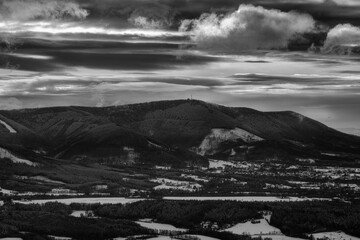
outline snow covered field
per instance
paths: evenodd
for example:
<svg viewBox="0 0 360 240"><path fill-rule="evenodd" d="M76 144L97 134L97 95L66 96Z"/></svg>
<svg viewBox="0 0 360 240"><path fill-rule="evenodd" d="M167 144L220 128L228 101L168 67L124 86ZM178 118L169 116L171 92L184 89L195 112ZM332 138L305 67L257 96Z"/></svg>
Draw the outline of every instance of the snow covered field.
<svg viewBox="0 0 360 240"><path fill-rule="evenodd" d="M348 235L345 233L341 231L336 231L338 232L326 232L313 234L314 238L317 240L317 239L321 239L326 238L330 240L360 240L360 238L355 237Z"/></svg>
<svg viewBox="0 0 360 240"><path fill-rule="evenodd" d="M282 234L281 230L277 228L270 225L266 219L262 219L261 218L260 223L253 223L250 221L243 223L241 223L237 224L230 228L223 230L229 232L230 232L234 234L241 235L251 235L252 237L256 237L260 236L264 239L266 237L272 238L274 240L301 240L303 239L289 237Z"/></svg>
<svg viewBox="0 0 360 240"><path fill-rule="evenodd" d="M0 238L0 240L23 240L20 238Z"/></svg>
<svg viewBox="0 0 360 240"><path fill-rule="evenodd" d="M38 166L38 164L36 163L31 162L31 161L19 158L10 153L8 150L1 148L0 149L0 159L6 158L10 159L13 163L22 164L24 164L35 167L36 166Z"/></svg>
<svg viewBox="0 0 360 240"><path fill-rule="evenodd" d="M186 229L180 228L176 228L175 226L168 224L156 223L151 221L144 221L140 220L135 222L141 226L150 229L164 231L162 230L169 231L185 232L188 230Z"/></svg>
<svg viewBox="0 0 360 240"><path fill-rule="evenodd" d="M233 201L254 202L252 201L265 202L279 202L283 201L286 202L307 201L321 200L324 201L330 201L330 199L322 198L299 198L297 197L281 198L273 196L242 196L238 197L165 197L162 199L169 200L187 200L208 201L213 200L222 201L228 200Z"/></svg>
<svg viewBox="0 0 360 240"><path fill-rule="evenodd" d="M17 133L17 131L5 122L1 120L0 119L0 124L4 125L9 132L12 133Z"/></svg>
<svg viewBox="0 0 360 240"><path fill-rule="evenodd" d="M13 202L24 204L44 204L48 202L57 202L69 205L72 203L93 204L99 203L102 204L126 204L144 200L146 199L142 199L118 198L71 198L67 199L49 199L41 200L21 201L15 201Z"/></svg>
<svg viewBox="0 0 360 240"><path fill-rule="evenodd" d="M202 201L225 201L227 200L232 201L255 202L253 201L264 202L277 202L284 201L289 202L294 201L292 202L299 201L313 201L315 200L330 201L330 199L320 198L300 198L294 197L284 198L280 198L272 196L252 196L230 197L189 197L183 196L185 197L163 197L164 200L180 200L187 201L191 200ZM128 198L105 197L101 198L76 198L54 199L44 199L24 201L15 201L13 202L24 204L43 204L49 202L57 202L69 205L72 203L93 204L99 203L102 204L126 204L141 201L151 200L152 199L136 198Z"/></svg>
<svg viewBox="0 0 360 240"><path fill-rule="evenodd" d="M236 225L228 229L223 230L229 232L230 232L234 234L243 235L260 235L265 234L282 235L281 230L277 228L270 225L269 224L265 219L261 219L259 223L251 223L251 221L250 221L243 223L236 224Z"/></svg>

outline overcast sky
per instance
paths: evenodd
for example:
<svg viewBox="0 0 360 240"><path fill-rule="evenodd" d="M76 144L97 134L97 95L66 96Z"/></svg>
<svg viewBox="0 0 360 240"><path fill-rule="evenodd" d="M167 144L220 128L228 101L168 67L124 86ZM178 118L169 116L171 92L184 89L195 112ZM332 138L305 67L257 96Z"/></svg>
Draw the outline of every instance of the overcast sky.
<svg viewBox="0 0 360 240"><path fill-rule="evenodd" d="M237 9L240 4L247 4L258 5L270 8L274 8L286 11L294 10L309 13L314 16L317 20L342 22L347 21L355 22L360 20L360 1L356 0L100 0L71 0L71 2L78 3L82 7L89 10L90 17L119 17L135 9L139 11L154 12L154 14L166 13L169 11L185 16L189 15L194 17L208 11L231 11ZM43 0L2 0L3 5L10 3L13 5L24 2L50 2L54 0L45 1ZM30 8L24 9L24 5L19 4L19 11L30 11ZM8 9L2 8L4 14ZM65 2L65 0L59 0L56 2Z"/></svg>
<svg viewBox="0 0 360 240"><path fill-rule="evenodd" d="M100 1L94 0L79 0L83 6L91 9L112 10L112 11L121 10L127 7L136 7L143 6L145 7L162 8L167 5L169 8L182 14L200 14L208 11L215 10L230 11L238 8L239 4L250 4L264 6L268 8L275 8L288 11L293 10L309 13L319 20L332 20L336 19L338 21L353 19L354 20L359 20L360 16L360 1L356 0L104 0Z"/></svg>

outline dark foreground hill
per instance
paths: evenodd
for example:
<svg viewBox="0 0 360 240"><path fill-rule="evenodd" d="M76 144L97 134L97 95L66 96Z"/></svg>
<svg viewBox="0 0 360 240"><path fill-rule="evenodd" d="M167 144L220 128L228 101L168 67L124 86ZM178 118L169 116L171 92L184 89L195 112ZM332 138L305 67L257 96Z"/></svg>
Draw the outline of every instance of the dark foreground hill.
<svg viewBox="0 0 360 240"><path fill-rule="evenodd" d="M167 164L177 166L183 166L191 164L206 164L206 158L213 158L231 160L276 159L289 160L299 158L323 158L337 160L355 161L360 155L360 138L339 132L311 119L294 112L262 112L247 108L233 108L217 105L195 100L177 100L98 108L76 107L61 107L4 111L0 111L0 148L20 158L27 158L36 161L46 161L46 159L58 159L77 162L92 162L115 165L150 164Z"/></svg>

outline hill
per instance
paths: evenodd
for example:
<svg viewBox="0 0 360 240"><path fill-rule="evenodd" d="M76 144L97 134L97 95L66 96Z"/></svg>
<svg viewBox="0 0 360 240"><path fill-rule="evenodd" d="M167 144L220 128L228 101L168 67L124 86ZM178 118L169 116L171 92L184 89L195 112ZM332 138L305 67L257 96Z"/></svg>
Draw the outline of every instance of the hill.
<svg viewBox="0 0 360 240"><path fill-rule="evenodd" d="M320 158L326 156L350 161L356 159L360 152L360 137L345 134L330 128L316 121L294 112L262 112L246 108L231 108L195 100L176 100L98 108L76 107L65 107L0 111L0 120L13 128L17 133L10 132L5 126L0 124L1 137L0 146L19 155L32 153L51 158L76 161L85 160L98 162L129 164L138 162L145 163L167 162L181 166L185 163L200 162L207 157L215 157L223 159L229 159L250 160L254 158L280 158L313 157Z"/></svg>

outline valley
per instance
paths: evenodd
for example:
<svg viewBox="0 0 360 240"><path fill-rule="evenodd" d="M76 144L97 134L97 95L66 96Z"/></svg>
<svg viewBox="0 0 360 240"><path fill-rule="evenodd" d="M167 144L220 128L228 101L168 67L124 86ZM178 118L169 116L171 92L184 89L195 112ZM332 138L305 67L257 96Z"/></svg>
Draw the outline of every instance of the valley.
<svg viewBox="0 0 360 240"><path fill-rule="evenodd" d="M100 108L70 107L0 111L0 210L0 237L18 237L22 239L32 239L36 236L46 240L50 236L61 236L72 239L114 239L118 238L139 239L164 239L174 235L179 239L216 239L225 240L258 239L307 239L313 234L327 234L360 237L357 227L360 198L360 138L339 132L311 119L293 112L262 112L245 108L230 108L195 100L178 100ZM69 230L67 224L78 225L78 229ZM340 223L334 220L340 214L344 220ZM34 227L29 227L28 220L35 222ZM50 224L57 224L59 228L51 228ZM316 219L311 217L313 212L317 212ZM87 218L87 211L91 211L91 218ZM94 228L91 234L84 230ZM327 220L322 219L321 215L327 215Z"/></svg>

